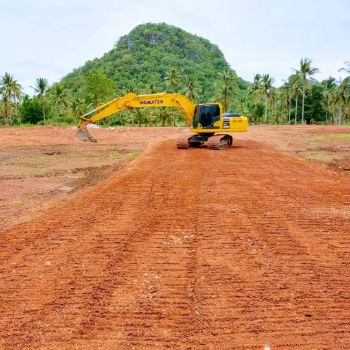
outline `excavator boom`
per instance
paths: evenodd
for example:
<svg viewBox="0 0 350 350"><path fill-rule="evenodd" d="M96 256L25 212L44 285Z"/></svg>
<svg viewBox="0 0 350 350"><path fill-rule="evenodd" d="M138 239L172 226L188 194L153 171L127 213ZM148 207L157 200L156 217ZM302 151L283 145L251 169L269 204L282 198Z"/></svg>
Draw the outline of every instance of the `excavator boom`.
<svg viewBox="0 0 350 350"><path fill-rule="evenodd" d="M162 93L143 95L137 95L133 93L128 93L127 95L114 99L85 114L80 117L80 121L76 137L83 141L87 141L96 142L96 140L88 131L86 127L88 124L97 122L125 109L138 108L170 107L177 107L182 111L189 123L191 123L195 107L192 101L185 96L175 93Z"/></svg>
<svg viewBox="0 0 350 350"><path fill-rule="evenodd" d="M229 147L232 143L232 136L225 134L216 134L223 132L247 132L248 124L247 118L236 114L224 115L222 112L222 105L218 103L195 105L190 99L183 95L176 93L161 93L142 95L137 95L134 93L129 93L121 97L112 100L81 116L80 121L78 125L77 138L83 141L97 142L93 135L88 132L87 127L88 124L97 122L123 110L137 108L174 107L179 108L183 113L187 121L195 135L183 136L177 142L178 148L198 147L207 142L208 147L212 149L221 149Z"/></svg>

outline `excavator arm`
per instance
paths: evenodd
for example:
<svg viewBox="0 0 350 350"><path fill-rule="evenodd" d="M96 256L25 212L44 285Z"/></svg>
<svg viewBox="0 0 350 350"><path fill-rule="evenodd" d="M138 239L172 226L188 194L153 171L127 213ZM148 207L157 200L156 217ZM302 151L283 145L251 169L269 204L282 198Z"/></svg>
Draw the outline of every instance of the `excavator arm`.
<svg viewBox="0 0 350 350"><path fill-rule="evenodd" d="M177 93L160 93L144 95L137 95L134 93L129 93L124 96L112 100L85 114L80 117L80 122L78 125L77 138L84 141L98 142L88 131L86 127L88 124L97 122L125 109L140 108L169 107L177 107L183 112L189 124L192 122L195 108L195 104L187 97Z"/></svg>

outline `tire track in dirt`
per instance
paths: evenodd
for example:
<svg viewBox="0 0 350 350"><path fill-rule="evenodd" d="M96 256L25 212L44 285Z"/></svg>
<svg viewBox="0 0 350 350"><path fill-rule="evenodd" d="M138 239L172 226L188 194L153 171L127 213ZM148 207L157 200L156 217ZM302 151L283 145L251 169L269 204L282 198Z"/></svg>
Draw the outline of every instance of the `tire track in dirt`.
<svg viewBox="0 0 350 350"><path fill-rule="evenodd" d="M302 170L314 177L315 173L306 163L270 150L264 160L260 145L249 144L260 155L259 169L256 169L256 159L246 154L246 166L240 170L241 163L237 161L237 168L228 170L219 156L215 155L211 158L213 173L208 172L206 188L218 188L215 184L221 184L221 190L213 190L223 204L208 205L213 220L221 215L221 220L212 226L212 236L221 238L218 243L210 235L200 240L206 253L201 258L202 267L203 289L210 290L201 309L207 310L207 319L213 319L205 333L205 339L219 348L239 348L238 344L243 344L249 348L256 346L256 341L279 348L345 348L349 341L345 331L349 329L349 316L347 308L349 297L347 290L349 282L349 270L342 255L349 252L344 245L337 249L333 249L336 242L345 241L350 228L345 197L336 198L334 192L340 184L332 184L336 177L321 181L328 187L316 189L310 178L296 178L305 188L301 194L297 188L290 187L296 174ZM329 198L324 203L335 208L340 207L343 211L343 217L314 217L310 211L313 206L322 204L322 196ZM230 153L226 160L232 164L237 154ZM215 295L207 285L220 285ZM343 193L349 193L349 184L343 181ZM305 200L299 203L295 200L301 195ZM270 181L274 184L270 186L261 184ZM255 162L255 169L251 167L250 160ZM282 198L284 191L289 194ZM329 199L333 192L333 199ZM340 326L340 330L333 329ZM205 232L205 227L200 231Z"/></svg>
<svg viewBox="0 0 350 350"><path fill-rule="evenodd" d="M265 343L273 348L324 349L345 349L349 342L349 245L350 219L349 212L350 186L347 180L321 167L281 153L251 141L237 141L237 146L224 152L217 152L204 149L176 150L173 141L165 141L152 147L125 169L94 187L75 194L70 201L41 217L2 232L0 247L0 349L148 349L152 348L187 349L261 349Z"/></svg>

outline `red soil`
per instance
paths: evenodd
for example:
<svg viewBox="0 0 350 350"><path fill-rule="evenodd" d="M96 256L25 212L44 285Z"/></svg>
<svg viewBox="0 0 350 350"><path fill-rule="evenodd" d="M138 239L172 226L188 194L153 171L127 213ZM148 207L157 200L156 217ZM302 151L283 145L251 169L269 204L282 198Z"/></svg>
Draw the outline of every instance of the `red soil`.
<svg viewBox="0 0 350 350"><path fill-rule="evenodd" d="M273 349L347 349L350 341L349 290L350 183L347 178L320 165L283 153L257 142L246 140L237 141L234 148L223 151L212 151L205 149L176 150L173 139L155 144L123 169L95 186L73 194L68 200L35 219L15 226L1 233L0 254L0 349L262 349L265 343Z"/></svg>

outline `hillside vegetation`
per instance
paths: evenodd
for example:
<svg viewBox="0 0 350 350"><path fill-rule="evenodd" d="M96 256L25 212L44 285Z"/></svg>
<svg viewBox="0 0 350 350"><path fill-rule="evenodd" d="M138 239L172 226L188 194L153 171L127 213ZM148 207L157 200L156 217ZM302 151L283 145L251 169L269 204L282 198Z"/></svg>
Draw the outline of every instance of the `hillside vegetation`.
<svg viewBox="0 0 350 350"><path fill-rule="evenodd" d="M219 73L230 68L219 48L205 39L186 32L182 29L164 24L145 24L138 26L127 35L120 38L113 49L108 52L102 57L86 62L84 66L75 70L64 78L62 82L75 94L79 92L84 95L85 80L88 75L96 71L104 73L115 85L115 94L120 95L130 91L139 92L147 92L172 90L167 81L168 76L172 69L176 76L175 89L186 93L185 86L189 77L193 77L196 82L196 96L199 102L206 102L213 98L215 85L218 83ZM248 86L242 79L237 79L243 89Z"/></svg>
<svg viewBox="0 0 350 350"><path fill-rule="evenodd" d="M253 82L249 83L238 77L235 71L228 64L219 48L207 40L165 23L155 24L149 23L137 26L128 34L121 37L112 49L99 58L87 61L83 66L75 69L57 82L50 86L45 78L38 78L33 86L35 97L23 96L21 86L11 73L5 73L0 79L0 124L18 124L22 123L57 124L76 123L80 115L115 97L132 91L139 94L159 92L178 92L186 95L196 103L207 102L222 102L225 111L239 112L249 117L251 123L267 123L272 124L309 122L341 124L350 120L350 75L341 82L332 77L320 82L312 78L318 71L309 58L302 58L298 66L287 78L284 85L278 88L274 87L274 79L268 73L255 75ZM167 108L147 110L125 111L101 123L112 125L184 125L183 116L176 110ZM350 64L347 61L342 69L350 74Z"/></svg>

